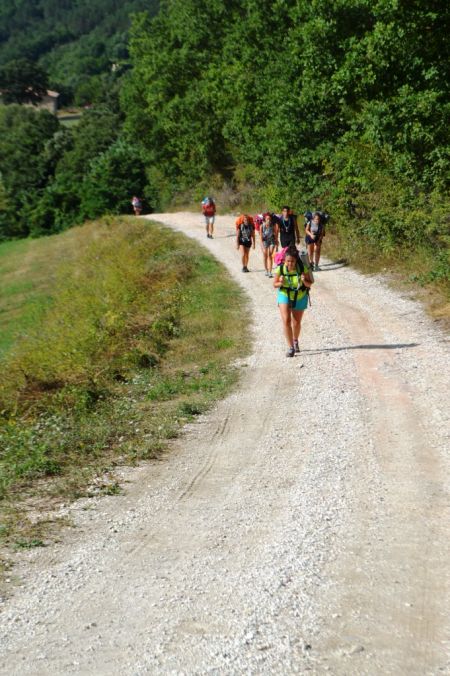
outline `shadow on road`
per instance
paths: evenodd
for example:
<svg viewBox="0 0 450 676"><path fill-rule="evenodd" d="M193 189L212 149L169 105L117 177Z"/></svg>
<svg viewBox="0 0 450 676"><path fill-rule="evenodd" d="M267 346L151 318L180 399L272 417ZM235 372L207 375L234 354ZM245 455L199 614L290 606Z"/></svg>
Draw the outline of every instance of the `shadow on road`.
<svg viewBox="0 0 450 676"><path fill-rule="evenodd" d="M346 260L342 259L337 261L329 263L320 263L320 271L324 272L328 271L332 271L340 268L348 266L348 264Z"/></svg>
<svg viewBox="0 0 450 676"><path fill-rule="evenodd" d="M302 349L301 352L303 354L308 353L312 355L322 353L343 351L360 349L363 350L399 349L417 347L421 343L411 343L409 344L366 344L337 347L326 348L320 349Z"/></svg>

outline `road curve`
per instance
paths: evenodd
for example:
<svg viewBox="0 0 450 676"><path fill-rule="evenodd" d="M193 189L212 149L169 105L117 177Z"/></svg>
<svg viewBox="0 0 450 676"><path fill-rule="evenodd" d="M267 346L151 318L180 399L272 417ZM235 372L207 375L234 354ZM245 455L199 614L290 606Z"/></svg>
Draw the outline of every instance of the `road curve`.
<svg viewBox="0 0 450 676"><path fill-rule="evenodd" d="M201 241L245 288L253 331L251 356L244 360L238 389L188 429L165 460L124 471L126 491L120 496L77 502L69 510L78 527L51 549L25 552L16 572L24 581L12 598L0 604L0 674L301 674L450 674L449 564L450 520L448 437L448 346L444 336L425 315L418 304L387 287L381 280L326 261L318 274L301 339L301 355L286 360L274 291L263 273L259 251L251 253L249 274L242 274L234 245L232 217L217 217L215 239L207 240L198 214L180 213L151 216Z"/></svg>

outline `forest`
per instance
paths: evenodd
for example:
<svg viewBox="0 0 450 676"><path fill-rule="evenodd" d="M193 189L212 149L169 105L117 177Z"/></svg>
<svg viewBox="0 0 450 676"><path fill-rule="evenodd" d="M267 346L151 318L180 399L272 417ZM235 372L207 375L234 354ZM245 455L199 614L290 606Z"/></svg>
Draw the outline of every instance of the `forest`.
<svg viewBox="0 0 450 676"><path fill-rule="evenodd" d="M10 32L1 36L0 64L23 55L34 58L65 86L81 86L90 71L84 59L123 58L126 67L103 88L94 107L74 131L63 128L44 114L25 109L13 115L7 105L0 110L0 231L3 237L53 232L100 213L124 209L125 191L121 187L121 178L132 177L126 193L136 190L145 196L149 208L165 208L175 200L196 201L205 191L234 196L227 206L257 206L277 209L286 201L299 210L318 205L332 212L334 227L343 240L351 238L386 254L413 251L433 258L426 282L444 278L448 273L449 213L449 86L448 82L450 6L442 0L299 0L162 0L157 14L152 3L96 1L104 21L82 20L84 3L71 10L68 3L37 2L40 16L20 19L19 7L31 4L7 2L1 11ZM41 18L41 35L50 35L47 52L26 42L23 26ZM126 43L117 42L126 12L144 8L133 15ZM64 38L62 26L79 38L77 43ZM31 154L32 161L23 173L23 160ZM92 46L86 53L80 45L84 39ZM111 36L98 41L98 29ZM123 51L115 54L113 45L123 44Z"/></svg>
<svg viewBox="0 0 450 676"><path fill-rule="evenodd" d="M122 2L115 0L79 0L75 3L68 0L2 0L0 7L0 67L19 59L25 59L39 65L48 75L50 87L62 93L64 102L74 101L78 104L90 103L97 98L102 88L105 74L111 71L113 63L117 69L126 64L128 59L128 30L132 13L146 9L152 16L157 10L159 5L158 0L126 0Z"/></svg>

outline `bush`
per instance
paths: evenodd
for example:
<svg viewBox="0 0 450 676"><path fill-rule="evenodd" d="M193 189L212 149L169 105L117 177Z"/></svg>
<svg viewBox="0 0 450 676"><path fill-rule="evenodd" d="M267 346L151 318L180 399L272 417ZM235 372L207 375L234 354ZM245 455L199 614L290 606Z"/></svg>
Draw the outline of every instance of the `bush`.
<svg viewBox="0 0 450 676"><path fill-rule="evenodd" d="M108 212L117 214L131 212L130 202L132 195L142 195L146 184L145 168L137 148L122 140L118 140L105 151L92 160L89 171L83 181L80 211L82 218L93 218Z"/></svg>

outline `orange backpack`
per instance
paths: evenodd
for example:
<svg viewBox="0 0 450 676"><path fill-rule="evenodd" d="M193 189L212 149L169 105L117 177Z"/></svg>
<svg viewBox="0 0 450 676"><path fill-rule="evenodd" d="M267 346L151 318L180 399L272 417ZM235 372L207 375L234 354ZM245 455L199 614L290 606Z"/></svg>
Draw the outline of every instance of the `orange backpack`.
<svg viewBox="0 0 450 676"><path fill-rule="evenodd" d="M239 228L244 222L245 217L247 217L249 224L253 226L254 229L254 220L252 217L245 214L240 214L238 218L236 220L236 228Z"/></svg>

